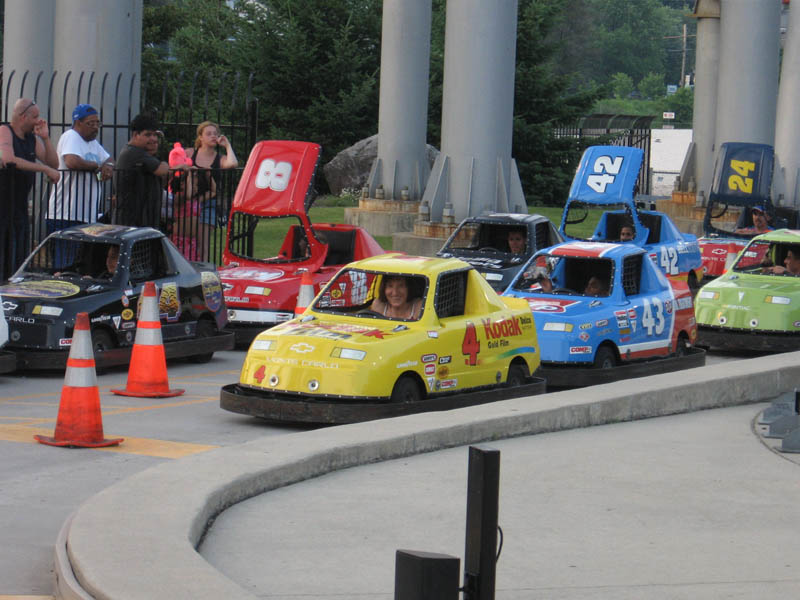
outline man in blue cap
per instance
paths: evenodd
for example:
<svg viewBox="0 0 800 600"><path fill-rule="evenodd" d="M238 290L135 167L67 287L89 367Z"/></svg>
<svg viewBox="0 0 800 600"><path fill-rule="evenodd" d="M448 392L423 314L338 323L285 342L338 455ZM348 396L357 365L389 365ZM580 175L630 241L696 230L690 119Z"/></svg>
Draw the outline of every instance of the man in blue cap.
<svg viewBox="0 0 800 600"><path fill-rule="evenodd" d="M753 225L752 227L739 228L735 230L735 233L750 234L758 235L773 230L773 228L768 224L769 217L763 206L759 205L756 205L750 208Z"/></svg>
<svg viewBox="0 0 800 600"><path fill-rule="evenodd" d="M57 145L59 169L65 171L60 182L54 186L51 193L47 218L47 227L48 233L81 223L96 222L103 208L101 204L103 189L103 181L109 180L113 174L113 162L109 154L97 140L101 124L97 110L89 104L79 104L72 112L73 127L62 134Z"/></svg>
<svg viewBox="0 0 800 600"><path fill-rule="evenodd" d="M52 188L46 222L47 234L82 223L96 222L102 209L103 181L110 179L113 174L113 163L109 154L96 139L101 125L97 110L91 104L79 104L72 112L73 127L62 134L56 148L60 170L64 172L61 180ZM68 246L55 246L54 267L59 268L72 263L75 258L67 253Z"/></svg>

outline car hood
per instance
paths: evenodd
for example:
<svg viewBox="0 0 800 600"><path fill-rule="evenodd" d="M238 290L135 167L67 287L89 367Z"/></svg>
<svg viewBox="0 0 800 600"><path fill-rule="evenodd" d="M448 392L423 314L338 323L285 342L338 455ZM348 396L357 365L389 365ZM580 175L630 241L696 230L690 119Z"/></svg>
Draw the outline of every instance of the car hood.
<svg viewBox="0 0 800 600"><path fill-rule="evenodd" d="M722 276L702 288L697 297L695 310L698 324L719 327L767 331L800 331L800 278L770 275L738 274L734 273Z"/></svg>
<svg viewBox="0 0 800 600"><path fill-rule="evenodd" d="M0 286L0 294L3 298L4 307L8 313L10 305L43 304L58 304L68 301L89 297L93 297L104 292L112 291L114 287L107 282L100 283L94 280L39 279L7 283L7 284Z"/></svg>
<svg viewBox="0 0 800 600"><path fill-rule="evenodd" d="M407 324L376 318L330 319L322 318L310 319L306 316L279 325L262 334L259 338L265 337L276 339L280 349L289 349L299 341L303 340L319 349L330 348L343 345L365 349L374 348L376 344L383 344L385 349L387 340L393 341L405 338L413 333Z"/></svg>

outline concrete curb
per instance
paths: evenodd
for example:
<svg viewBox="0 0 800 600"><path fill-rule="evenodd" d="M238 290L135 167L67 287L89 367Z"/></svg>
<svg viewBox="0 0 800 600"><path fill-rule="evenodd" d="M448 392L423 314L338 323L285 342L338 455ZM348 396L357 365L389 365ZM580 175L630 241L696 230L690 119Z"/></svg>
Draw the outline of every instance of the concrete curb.
<svg viewBox="0 0 800 600"><path fill-rule="evenodd" d="M256 598L214 569L195 550L211 520L228 507L258 494L340 469L442 449L512 437L765 401L800 386L800 351L581 389L493 403L453 411L413 415L380 422L364 423L267 438L194 456L148 469L97 494L79 507L65 533L67 552L56 553L59 572L73 572L80 587L95 598L134 599L252 599Z"/></svg>

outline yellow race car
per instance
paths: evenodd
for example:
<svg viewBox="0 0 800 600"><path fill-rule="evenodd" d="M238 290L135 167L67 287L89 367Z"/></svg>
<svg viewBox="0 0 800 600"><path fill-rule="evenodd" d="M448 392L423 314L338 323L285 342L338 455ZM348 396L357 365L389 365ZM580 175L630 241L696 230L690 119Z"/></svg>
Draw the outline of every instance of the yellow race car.
<svg viewBox="0 0 800 600"><path fill-rule="evenodd" d="M357 421L426 410L441 410L538 391L537 380L529 376L539 366L539 354L532 314L526 300L499 296L472 266L459 260L389 254L376 256L349 264L332 279L301 316L259 334L250 346L238 383L223 387L220 404L225 409L272 420L332 423ZM487 389L501 387L506 393L479 394ZM431 403L439 397L451 400Z"/></svg>

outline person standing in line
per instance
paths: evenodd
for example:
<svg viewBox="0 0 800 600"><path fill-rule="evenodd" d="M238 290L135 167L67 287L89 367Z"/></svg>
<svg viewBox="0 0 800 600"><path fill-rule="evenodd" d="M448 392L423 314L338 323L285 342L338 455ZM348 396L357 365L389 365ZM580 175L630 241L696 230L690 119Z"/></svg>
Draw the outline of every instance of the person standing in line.
<svg viewBox="0 0 800 600"><path fill-rule="evenodd" d="M196 177L195 193L200 197L209 197L202 202L197 235L197 253L204 260L208 260L208 251L211 239L217 226L218 217L228 216L221 214L225 207L218 201L222 187L222 169L235 169L239 164L230 142L226 136L220 134L219 126L215 123L210 121L204 121L198 125L194 149L187 152L197 168ZM225 155L218 153L219 145L225 149Z"/></svg>
<svg viewBox="0 0 800 600"><path fill-rule="evenodd" d="M153 153L158 143L158 122L148 115L141 114L134 117L130 124L131 139L119 155L117 160L116 205L113 210L112 223L122 225L159 228L161 216L161 207L163 196L163 179L170 171L168 163L158 159Z"/></svg>
<svg viewBox="0 0 800 600"><path fill-rule="evenodd" d="M13 164L16 170L12 173L7 173L4 183L6 200L0 215L0 281L7 279L25 261L30 243L30 220L28 216L28 195L35 182L35 174L40 171L53 183L59 182L58 157L49 135L48 123L40 117L39 109L34 100L22 98L15 102L10 123L0 127L0 157L6 166Z"/></svg>
<svg viewBox="0 0 800 600"><path fill-rule="evenodd" d="M57 153L59 161L59 169L64 172L60 181L54 188L50 196L48 216L46 223L48 234L77 224L94 222L98 219L103 188L102 182L111 178L113 174L113 161L110 155L96 139L101 125L97 110L89 104L80 104L72 111L73 127L62 134L57 145Z"/></svg>

